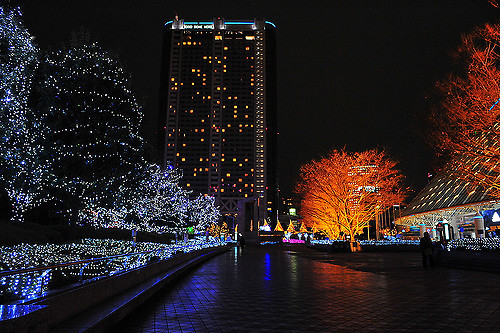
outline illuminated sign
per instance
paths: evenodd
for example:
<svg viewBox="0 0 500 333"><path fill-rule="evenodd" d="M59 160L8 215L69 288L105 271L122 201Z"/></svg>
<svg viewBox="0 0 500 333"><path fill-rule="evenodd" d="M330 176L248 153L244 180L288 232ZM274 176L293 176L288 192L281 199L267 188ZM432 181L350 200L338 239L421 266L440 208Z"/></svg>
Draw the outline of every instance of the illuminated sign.
<svg viewBox="0 0 500 333"><path fill-rule="evenodd" d="M492 218L492 222L500 222L500 217L498 213L499 212L494 211L496 212L494 213Z"/></svg>
<svg viewBox="0 0 500 333"><path fill-rule="evenodd" d="M214 29L214 25L213 23L211 24L184 24L184 29Z"/></svg>
<svg viewBox="0 0 500 333"><path fill-rule="evenodd" d="M296 208L289 208L289 215L296 216Z"/></svg>

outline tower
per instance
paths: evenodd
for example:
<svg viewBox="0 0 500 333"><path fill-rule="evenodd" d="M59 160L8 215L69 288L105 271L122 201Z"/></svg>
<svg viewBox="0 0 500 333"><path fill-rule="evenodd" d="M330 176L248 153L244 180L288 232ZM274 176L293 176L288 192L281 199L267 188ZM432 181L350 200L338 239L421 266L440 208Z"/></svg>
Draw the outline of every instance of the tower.
<svg viewBox="0 0 500 333"><path fill-rule="evenodd" d="M222 214L231 229L238 222L238 230L245 232L256 231L265 219L274 226L277 214L277 193L276 160L277 132L276 87L276 53L275 24L264 20L236 21L218 18L211 21L186 21L176 18L165 25L162 56L158 142L163 167L170 163L184 172L183 182L186 188L193 191L193 195L204 193L215 196Z"/></svg>

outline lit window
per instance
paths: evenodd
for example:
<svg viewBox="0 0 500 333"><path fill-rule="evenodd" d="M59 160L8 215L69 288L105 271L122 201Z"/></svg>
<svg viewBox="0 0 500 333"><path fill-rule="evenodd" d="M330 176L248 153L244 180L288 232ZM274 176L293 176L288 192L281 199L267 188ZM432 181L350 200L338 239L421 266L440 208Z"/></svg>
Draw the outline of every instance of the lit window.
<svg viewBox="0 0 500 333"><path fill-rule="evenodd" d="M215 38L215 40L222 40L222 36L218 35L216 35Z"/></svg>

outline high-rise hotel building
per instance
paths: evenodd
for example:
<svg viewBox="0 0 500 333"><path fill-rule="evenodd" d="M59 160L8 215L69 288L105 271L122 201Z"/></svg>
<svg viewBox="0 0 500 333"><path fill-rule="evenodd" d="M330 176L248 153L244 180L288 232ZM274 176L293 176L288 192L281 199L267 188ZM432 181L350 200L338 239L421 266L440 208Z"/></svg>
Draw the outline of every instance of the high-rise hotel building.
<svg viewBox="0 0 500 333"><path fill-rule="evenodd" d="M268 224L275 225L277 216L277 164L276 48L275 25L265 20L238 21L219 18L208 21L186 21L178 18L165 24L161 76L160 101L160 128L158 134L163 166L170 164L182 170L184 185L196 195L201 193L215 196L224 218L230 227L237 223L239 232L254 231L267 220Z"/></svg>

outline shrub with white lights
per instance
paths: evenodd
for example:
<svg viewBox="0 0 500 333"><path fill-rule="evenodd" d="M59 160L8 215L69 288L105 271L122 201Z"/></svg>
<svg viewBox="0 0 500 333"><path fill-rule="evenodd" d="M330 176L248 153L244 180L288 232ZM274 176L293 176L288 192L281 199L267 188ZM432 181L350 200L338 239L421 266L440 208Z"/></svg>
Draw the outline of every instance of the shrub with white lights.
<svg viewBox="0 0 500 333"><path fill-rule="evenodd" d="M449 251L457 250L466 251L481 251L485 252L494 251L500 251L500 238L465 238L461 239L450 240L446 245L446 249Z"/></svg>
<svg viewBox="0 0 500 333"><path fill-rule="evenodd" d="M200 238L174 244L136 243L128 241L85 239L78 243L58 245L51 244L43 245L34 245L22 244L12 247L0 247L0 272L5 273L0 278L0 301L9 301L20 298L30 298L42 296L44 292L52 288L57 288L76 281L88 282L145 265L156 260L165 260L178 253L185 253L200 249L226 245L224 241L218 238L212 238L206 241L204 236ZM12 270L36 268L40 269L21 273Z"/></svg>

